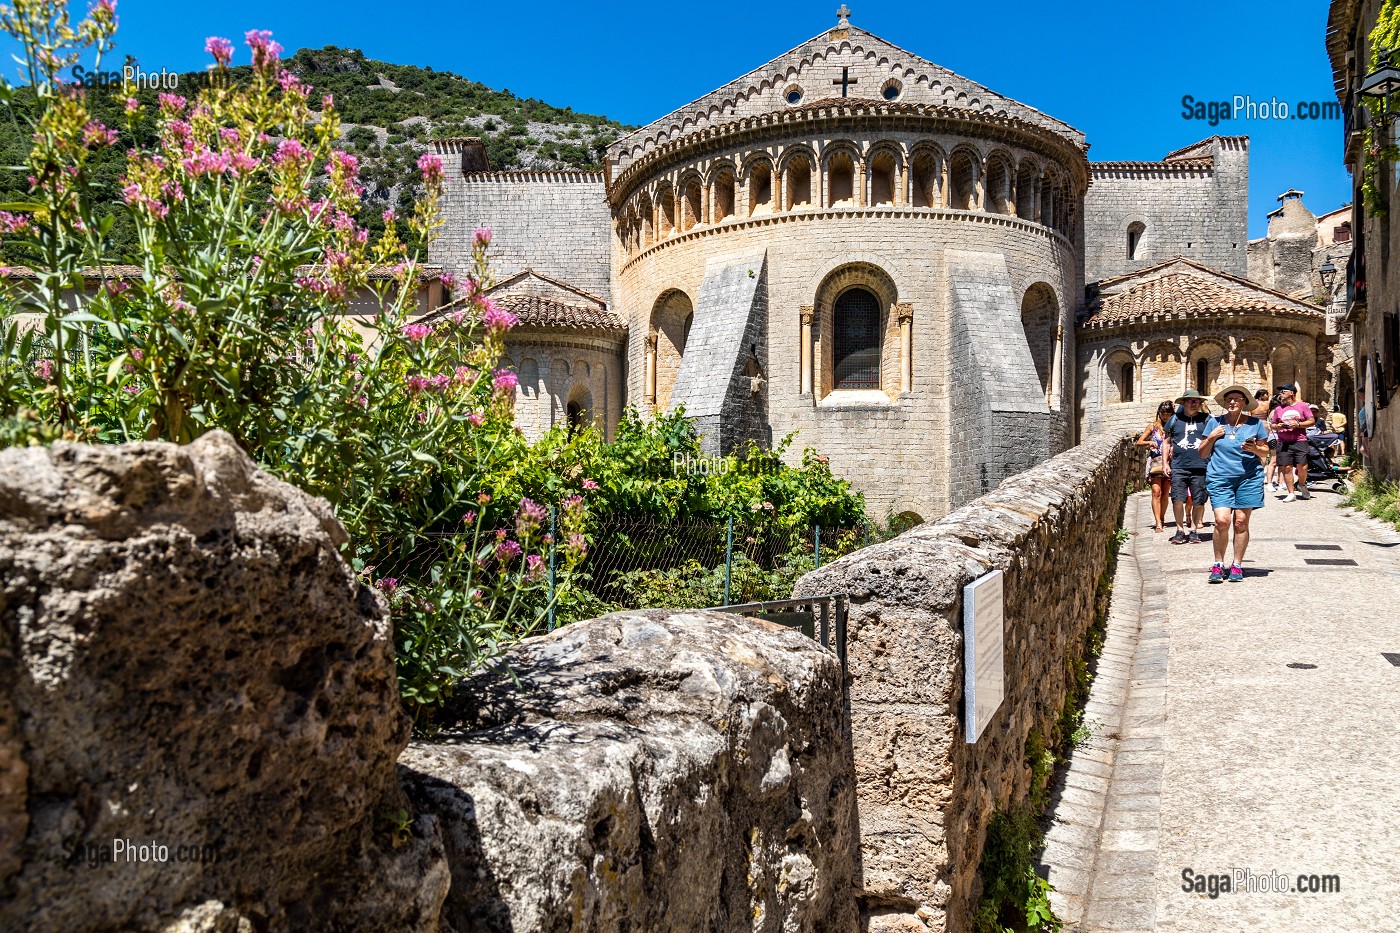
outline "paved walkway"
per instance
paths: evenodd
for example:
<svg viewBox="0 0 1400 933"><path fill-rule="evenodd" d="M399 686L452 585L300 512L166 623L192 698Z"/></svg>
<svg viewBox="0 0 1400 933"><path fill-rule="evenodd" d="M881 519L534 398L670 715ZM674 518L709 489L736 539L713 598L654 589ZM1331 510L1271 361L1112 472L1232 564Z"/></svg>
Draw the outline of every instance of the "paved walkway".
<svg viewBox="0 0 1400 933"><path fill-rule="evenodd" d="M1125 521L1134 534L1120 563L1106 645L1086 715L1097 735L1076 751L1056 802L1045 854L1057 910L1071 930L1310 933L1400 930L1400 663L1400 535L1371 520L1338 510L1334 493L1316 491L1312 500L1285 504L1272 498L1255 515L1244 583L1207 584L1211 544L1171 546L1166 534L1153 534L1146 494L1131 497ZM1285 892L1186 893L1182 875L1188 869L1196 875L1225 876L1237 888L1237 871L1251 871L1256 888L1282 876ZM1341 889L1333 894L1295 891L1298 875L1335 876Z"/></svg>

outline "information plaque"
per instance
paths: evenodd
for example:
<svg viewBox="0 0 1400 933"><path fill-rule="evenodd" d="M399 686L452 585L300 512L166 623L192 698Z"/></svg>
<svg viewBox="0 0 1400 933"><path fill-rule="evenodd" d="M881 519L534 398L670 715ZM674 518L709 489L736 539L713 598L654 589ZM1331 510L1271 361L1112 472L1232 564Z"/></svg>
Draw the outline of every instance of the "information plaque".
<svg viewBox="0 0 1400 933"><path fill-rule="evenodd" d="M964 655L965 739L970 745L976 742L1000 706L1004 696L1004 667L1003 636L1004 630L1003 571L997 570L983 576L963 588Z"/></svg>

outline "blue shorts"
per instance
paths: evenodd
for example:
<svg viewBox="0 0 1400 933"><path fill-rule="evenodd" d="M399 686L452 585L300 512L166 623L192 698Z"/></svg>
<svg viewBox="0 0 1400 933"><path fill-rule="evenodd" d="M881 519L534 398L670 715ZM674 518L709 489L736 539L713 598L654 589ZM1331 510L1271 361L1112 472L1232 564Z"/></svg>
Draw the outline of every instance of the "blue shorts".
<svg viewBox="0 0 1400 933"><path fill-rule="evenodd" d="M1241 476L1207 477L1207 487L1213 508L1244 509L1261 508L1264 504L1264 475L1262 470Z"/></svg>

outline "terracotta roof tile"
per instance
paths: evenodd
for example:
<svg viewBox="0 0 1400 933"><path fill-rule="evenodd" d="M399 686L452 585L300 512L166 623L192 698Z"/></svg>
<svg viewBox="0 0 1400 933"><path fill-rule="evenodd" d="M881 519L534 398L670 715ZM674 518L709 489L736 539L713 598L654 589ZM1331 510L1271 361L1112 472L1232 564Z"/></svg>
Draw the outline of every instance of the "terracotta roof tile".
<svg viewBox="0 0 1400 933"><path fill-rule="evenodd" d="M1250 312L1299 315L1320 315L1320 310L1286 295L1181 259L1104 281L1099 286L1109 286L1110 290L1102 291L1089 305L1080 325L1109 326L1166 315L1188 314L1193 315ZM1144 277L1171 262L1181 264L1182 270ZM1129 284L1131 278L1145 277L1139 284ZM1231 283L1235 283L1245 288L1232 287Z"/></svg>
<svg viewBox="0 0 1400 933"><path fill-rule="evenodd" d="M517 316L521 326L593 329L611 331L624 331L627 327L616 314L604 308L569 304L559 300L543 296L523 294L508 294L495 299L499 306Z"/></svg>

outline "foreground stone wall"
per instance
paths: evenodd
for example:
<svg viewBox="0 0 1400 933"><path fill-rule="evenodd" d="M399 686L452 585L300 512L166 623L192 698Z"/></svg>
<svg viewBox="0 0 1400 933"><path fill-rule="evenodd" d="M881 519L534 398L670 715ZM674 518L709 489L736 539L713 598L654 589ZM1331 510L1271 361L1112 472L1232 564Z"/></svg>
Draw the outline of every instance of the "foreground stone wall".
<svg viewBox="0 0 1400 933"><path fill-rule="evenodd" d="M1116 530L1127 484L1142 472L1137 453L1118 435L1101 435L1001 484L997 489L944 518L845 557L799 579L794 596L846 593L850 599L847 652L860 850L859 903L868 931L967 931L980 892L978 870L988 820L995 810L1023 804L1030 789L1024 742L1033 728L1046 735L1061 709L1068 686L1067 659L1080 653L1083 635L1092 621L1096 588L1106 562L1106 545ZM992 569L1005 570L1005 700L976 746L963 739L962 587Z"/></svg>
<svg viewBox="0 0 1400 933"><path fill-rule="evenodd" d="M0 451L0 929L33 931L435 930L449 878L435 822L421 817L401 836L382 815L408 809L394 767L410 731L398 698L387 612L374 593L361 587L337 553L346 536L326 504L258 471L227 434L212 433L184 448L162 443L93 447L66 444ZM133 846L126 858L115 841Z"/></svg>
<svg viewBox="0 0 1400 933"><path fill-rule="evenodd" d="M609 615L528 640L504 659L515 676L484 672L459 685L455 701L462 724L429 742L415 741L401 759L406 786L417 807L442 822L453 878L443 918L459 931L850 931L856 929L854 790L837 658L796 631L727 614L699 611L646 610Z"/></svg>

